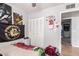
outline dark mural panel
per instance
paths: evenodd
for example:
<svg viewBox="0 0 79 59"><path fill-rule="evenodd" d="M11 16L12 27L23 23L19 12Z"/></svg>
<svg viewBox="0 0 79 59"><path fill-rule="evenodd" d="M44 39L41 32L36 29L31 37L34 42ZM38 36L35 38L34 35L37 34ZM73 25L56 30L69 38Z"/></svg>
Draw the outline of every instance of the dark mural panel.
<svg viewBox="0 0 79 59"><path fill-rule="evenodd" d="M12 9L9 5L2 3L0 3L0 22L5 23L7 23L12 24Z"/></svg>
<svg viewBox="0 0 79 59"><path fill-rule="evenodd" d="M6 42L16 40L24 37L24 24L23 26L22 22L19 24L17 24L13 23L16 25L12 25L12 10L11 6L8 5L3 3L0 3L0 42ZM17 22L19 19L19 21L23 20L21 16L14 15L17 16L16 20L17 18Z"/></svg>
<svg viewBox="0 0 79 59"><path fill-rule="evenodd" d="M24 37L24 25L12 25L1 23L0 24L0 42L6 42L16 40Z"/></svg>

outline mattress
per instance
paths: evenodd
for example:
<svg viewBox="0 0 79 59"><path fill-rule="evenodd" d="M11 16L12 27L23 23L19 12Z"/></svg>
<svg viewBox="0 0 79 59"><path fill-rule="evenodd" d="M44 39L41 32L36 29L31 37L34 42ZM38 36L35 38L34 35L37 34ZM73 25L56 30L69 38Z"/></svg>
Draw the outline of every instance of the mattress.
<svg viewBox="0 0 79 59"><path fill-rule="evenodd" d="M5 56L38 56L38 54L32 50L25 49L19 48L13 45L7 45L9 46L1 47L0 49L0 53L4 55Z"/></svg>

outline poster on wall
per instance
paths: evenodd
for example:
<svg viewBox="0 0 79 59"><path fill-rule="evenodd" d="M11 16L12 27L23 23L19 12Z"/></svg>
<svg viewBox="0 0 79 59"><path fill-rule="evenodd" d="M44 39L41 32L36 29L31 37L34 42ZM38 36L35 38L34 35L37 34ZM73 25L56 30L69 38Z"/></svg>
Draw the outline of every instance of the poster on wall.
<svg viewBox="0 0 79 59"><path fill-rule="evenodd" d="M13 15L14 24L17 25L23 25L23 19L22 15L19 14L14 12Z"/></svg>
<svg viewBox="0 0 79 59"><path fill-rule="evenodd" d="M12 24L12 10L11 6L8 5L3 3L0 3L0 22L3 23Z"/></svg>
<svg viewBox="0 0 79 59"><path fill-rule="evenodd" d="M46 17L46 18L48 22L48 25L49 29L57 29L59 26L57 21L56 20L55 16L50 16Z"/></svg>
<svg viewBox="0 0 79 59"><path fill-rule="evenodd" d="M0 42L6 42L16 40L24 37L24 25L12 25L0 23Z"/></svg>

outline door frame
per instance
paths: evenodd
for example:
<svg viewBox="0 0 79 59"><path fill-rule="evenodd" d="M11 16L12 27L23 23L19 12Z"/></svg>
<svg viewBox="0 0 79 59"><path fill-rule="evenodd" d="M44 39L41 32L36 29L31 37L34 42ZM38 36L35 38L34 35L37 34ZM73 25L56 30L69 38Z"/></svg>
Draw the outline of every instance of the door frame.
<svg viewBox="0 0 79 59"><path fill-rule="evenodd" d="M61 28L63 27L61 25L62 23L62 14L65 13L72 12L79 11L79 8L74 8L72 9L64 10L60 11L60 27ZM72 28L71 30L71 47L72 45ZM61 49L62 47L62 40L61 42ZM71 24L71 29L72 27L72 23ZM60 28L60 30L60 34L61 32L61 30ZM73 18L68 17L71 19ZM72 22L72 20L70 21ZM61 37L60 36L60 38L61 38Z"/></svg>

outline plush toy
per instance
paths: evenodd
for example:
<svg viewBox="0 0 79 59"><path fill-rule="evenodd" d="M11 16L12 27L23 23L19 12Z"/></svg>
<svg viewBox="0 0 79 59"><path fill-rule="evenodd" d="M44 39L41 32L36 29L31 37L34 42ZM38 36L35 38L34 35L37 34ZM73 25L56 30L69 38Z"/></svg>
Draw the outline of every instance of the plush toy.
<svg viewBox="0 0 79 59"><path fill-rule="evenodd" d="M15 44L16 46L21 47L22 45L22 47L26 44L19 42Z"/></svg>
<svg viewBox="0 0 79 59"><path fill-rule="evenodd" d="M50 45L47 47L46 46L45 52L47 55L52 56L58 56L59 54L58 49L57 48Z"/></svg>
<svg viewBox="0 0 79 59"><path fill-rule="evenodd" d="M24 44L24 43L19 42L15 44L17 45L16 46L21 48L26 49L32 50L35 46L29 45Z"/></svg>
<svg viewBox="0 0 79 59"><path fill-rule="evenodd" d="M35 47L33 50L40 56L45 56L45 53L43 49L39 47Z"/></svg>

